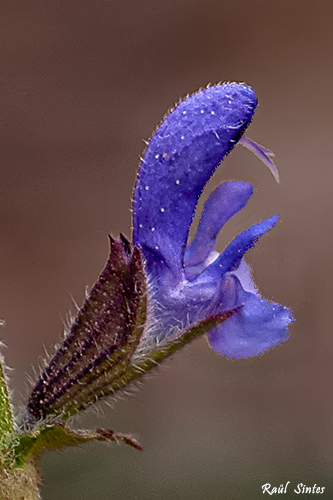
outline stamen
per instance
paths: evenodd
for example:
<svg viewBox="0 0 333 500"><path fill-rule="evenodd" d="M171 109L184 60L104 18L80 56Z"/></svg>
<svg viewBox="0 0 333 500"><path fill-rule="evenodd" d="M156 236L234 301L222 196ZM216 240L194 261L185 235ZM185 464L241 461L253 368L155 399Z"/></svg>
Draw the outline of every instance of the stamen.
<svg viewBox="0 0 333 500"><path fill-rule="evenodd" d="M273 161L270 157L275 156L273 152L267 149L263 146L259 144L247 137L243 135L239 141L239 143L256 155L268 168L271 172L275 179L278 183L280 182L279 177L279 173L277 168Z"/></svg>

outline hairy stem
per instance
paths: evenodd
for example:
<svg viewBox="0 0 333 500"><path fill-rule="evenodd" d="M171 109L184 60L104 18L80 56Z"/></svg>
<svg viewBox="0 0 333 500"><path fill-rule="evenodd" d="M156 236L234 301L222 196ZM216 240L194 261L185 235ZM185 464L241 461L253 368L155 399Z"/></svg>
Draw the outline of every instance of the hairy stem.
<svg viewBox="0 0 333 500"><path fill-rule="evenodd" d="M31 456L25 463L24 468L19 468L9 471L4 468L0 468L0 496L1 500L41 500L39 489L41 482L41 478L39 462L39 457L35 456Z"/></svg>

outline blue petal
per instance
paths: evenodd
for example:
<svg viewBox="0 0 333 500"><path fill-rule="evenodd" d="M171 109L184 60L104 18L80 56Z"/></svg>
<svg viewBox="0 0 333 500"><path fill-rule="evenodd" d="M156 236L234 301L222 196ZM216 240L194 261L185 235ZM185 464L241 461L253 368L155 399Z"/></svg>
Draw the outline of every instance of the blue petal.
<svg viewBox="0 0 333 500"><path fill-rule="evenodd" d="M219 232L227 221L245 206L248 200L253 193L253 188L251 184L246 182L226 181L218 186L210 195L205 204L195 237L186 250L184 260L185 268L202 265L214 248L217 236Z"/></svg>
<svg viewBox="0 0 333 500"><path fill-rule="evenodd" d="M283 342L289 337L288 326L293 320L292 314L289 308L261 298L252 293L244 291L238 278L230 275L224 280L224 289L221 297L221 301L222 310L229 308L232 301L234 306L244 304L241 310L232 317L218 327L212 330L208 334L208 341L211 347L221 354L231 358L246 358L258 355L271 348Z"/></svg>
<svg viewBox="0 0 333 500"><path fill-rule="evenodd" d="M180 276L183 271L183 258L189 229L197 201L205 185L224 156L229 153L240 138L251 121L257 102L254 91L247 85L232 83L207 88L185 99L167 116L152 137L142 160L134 191L133 202L133 239L135 244L141 246L144 253L158 252L160 259L174 273Z"/></svg>
<svg viewBox="0 0 333 500"><path fill-rule="evenodd" d="M235 270L232 271L232 275L237 277L240 281L244 290L255 294L256 295L260 296L259 290L255 283L253 279L252 273L252 269L248 263L243 258L240 263L239 267Z"/></svg>
<svg viewBox="0 0 333 500"><path fill-rule="evenodd" d="M273 216L265 220L252 226L244 231L235 238L212 264L203 271L193 283L202 283L216 281L220 280L224 274L239 266L241 260L246 251L253 247L259 238L273 227L276 223L278 219L278 216Z"/></svg>

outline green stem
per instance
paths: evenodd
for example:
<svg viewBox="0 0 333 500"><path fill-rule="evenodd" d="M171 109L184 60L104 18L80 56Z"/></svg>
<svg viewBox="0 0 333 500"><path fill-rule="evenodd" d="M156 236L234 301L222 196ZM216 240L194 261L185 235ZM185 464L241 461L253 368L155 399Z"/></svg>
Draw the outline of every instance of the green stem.
<svg viewBox="0 0 333 500"><path fill-rule="evenodd" d="M1 355L0 358L0 452L6 444L6 443L13 433L14 431L14 424L13 415L10 403L9 393L6 381L6 377L4 372L3 365Z"/></svg>

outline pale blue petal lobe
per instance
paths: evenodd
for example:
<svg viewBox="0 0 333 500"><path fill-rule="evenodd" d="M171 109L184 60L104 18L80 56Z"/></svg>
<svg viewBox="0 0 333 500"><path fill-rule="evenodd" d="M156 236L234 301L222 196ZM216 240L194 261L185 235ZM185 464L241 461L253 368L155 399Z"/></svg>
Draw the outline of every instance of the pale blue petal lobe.
<svg viewBox="0 0 333 500"><path fill-rule="evenodd" d="M213 263L204 270L198 277L195 282L200 283L220 280L224 274L238 267L242 258L246 251L253 247L260 237L271 229L278 222L278 216L273 216L265 220L250 227L237 236L226 248Z"/></svg>
<svg viewBox="0 0 333 500"><path fill-rule="evenodd" d="M246 358L259 355L271 348L285 341L289 336L289 332L288 328L293 319L291 311L289 308L261 298L250 292L244 291L238 279L230 276L234 281L233 285L228 287L232 289L230 293L237 306L243 304L242 309L231 318L220 326L212 330L208 334L208 339L210 346L220 354L224 355L231 358ZM223 310L227 302L225 296L222 308Z"/></svg>
<svg viewBox="0 0 333 500"><path fill-rule="evenodd" d="M250 197L253 193L253 188L251 184L247 182L226 181L215 188L206 201L198 227L196 234L193 240L186 250L184 261L185 267L190 266L197 266L205 261L214 248L217 236L219 232L227 221L245 206Z"/></svg>

